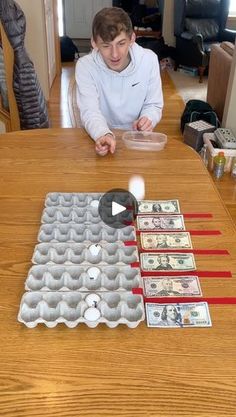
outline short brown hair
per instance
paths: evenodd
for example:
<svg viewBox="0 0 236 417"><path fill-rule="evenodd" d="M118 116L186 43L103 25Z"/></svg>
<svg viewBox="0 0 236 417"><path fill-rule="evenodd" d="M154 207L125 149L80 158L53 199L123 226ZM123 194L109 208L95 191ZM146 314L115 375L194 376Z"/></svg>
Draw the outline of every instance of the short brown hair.
<svg viewBox="0 0 236 417"><path fill-rule="evenodd" d="M117 7L108 7L104 8L97 13L94 18L92 28L92 33L95 43L99 35L103 41L108 42L113 41L123 31L131 37L133 30L132 23L130 18L126 12L122 9Z"/></svg>

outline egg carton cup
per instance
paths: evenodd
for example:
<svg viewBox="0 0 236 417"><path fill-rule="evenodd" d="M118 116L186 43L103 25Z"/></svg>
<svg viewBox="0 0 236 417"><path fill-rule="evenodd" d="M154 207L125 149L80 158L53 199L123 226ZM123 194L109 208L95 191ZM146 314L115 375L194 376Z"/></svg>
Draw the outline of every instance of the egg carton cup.
<svg viewBox="0 0 236 417"><path fill-rule="evenodd" d="M105 194L103 193L68 193L52 192L47 194L45 201L45 206L48 207L58 206L65 207L70 207L74 206L83 208L87 207L87 209L92 208L97 208L101 197Z"/></svg>
<svg viewBox="0 0 236 417"><path fill-rule="evenodd" d="M74 292L28 292L23 295L18 316L18 321L25 324L28 328L32 328L36 327L38 323L44 323L47 327L52 328L58 324L63 323L70 328L74 328L81 323L85 323L89 328L94 328L101 323L105 323L108 327L113 328L120 324L124 324L131 328L135 328L145 317L143 299L141 295L135 295L130 292L121 293L113 292L95 294ZM88 294L90 299L88 301Z"/></svg>
<svg viewBox="0 0 236 417"><path fill-rule="evenodd" d="M120 241L135 241L136 237L135 228L132 226L128 226L122 229L115 229L105 225L97 224L89 225L87 226L83 224L43 224L40 228L38 236L38 241L46 243L49 242L57 242L61 243L63 242L74 243L91 242L95 243L100 242L107 242L112 243Z"/></svg>
<svg viewBox="0 0 236 417"><path fill-rule="evenodd" d="M87 208L89 207L66 207L59 206L55 207L46 207L43 211L41 223L53 224L51 223L81 223L86 225L91 224L96 224L105 225L101 218L98 212L98 209L93 207ZM119 213L119 222L123 222L129 224L132 222L132 211L126 210L122 213ZM110 208L103 207L104 216L106 219L106 224L110 224L114 229L114 217Z"/></svg>
<svg viewBox="0 0 236 417"><path fill-rule="evenodd" d="M102 266L98 267L82 266L60 266L56 265L52 266L44 265L33 265L28 274L25 284L25 289L32 291L125 291L130 291L134 288L142 287L142 281L139 268L133 268L129 266Z"/></svg>
<svg viewBox="0 0 236 417"><path fill-rule="evenodd" d="M73 264L110 265L128 265L139 261L137 246L123 246L117 243L110 243L101 245L99 244L94 244L87 247L86 244L74 243L39 243L35 248L32 259L32 263L37 264L64 264L69 265Z"/></svg>

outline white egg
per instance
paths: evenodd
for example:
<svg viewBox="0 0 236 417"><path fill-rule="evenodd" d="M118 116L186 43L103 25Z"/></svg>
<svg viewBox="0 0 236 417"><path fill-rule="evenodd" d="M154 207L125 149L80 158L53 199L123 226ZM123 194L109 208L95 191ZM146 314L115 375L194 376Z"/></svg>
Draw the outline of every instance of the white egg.
<svg viewBox="0 0 236 417"><path fill-rule="evenodd" d="M84 318L89 321L96 321L100 318L101 314L99 310L97 308L93 307L89 307L84 313Z"/></svg>
<svg viewBox="0 0 236 417"><path fill-rule="evenodd" d="M98 244L93 244L89 246L89 250L90 252L93 256L97 256L101 249L101 246Z"/></svg>
<svg viewBox="0 0 236 417"><path fill-rule="evenodd" d="M91 293L87 295L85 299L86 302L89 307L96 307L99 302L101 299L99 295L95 293Z"/></svg>
<svg viewBox="0 0 236 417"><path fill-rule="evenodd" d="M128 186L129 192L131 192L136 199L137 200L143 200L145 197L145 182L143 177L139 175L134 175L130 177Z"/></svg>
<svg viewBox="0 0 236 417"><path fill-rule="evenodd" d="M90 204L90 206L97 208L98 208L99 204L99 200L92 200Z"/></svg>
<svg viewBox="0 0 236 417"><path fill-rule="evenodd" d="M90 267L87 271L88 276L89 274L90 279L92 279L96 280L100 273L100 269L96 267Z"/></svg>

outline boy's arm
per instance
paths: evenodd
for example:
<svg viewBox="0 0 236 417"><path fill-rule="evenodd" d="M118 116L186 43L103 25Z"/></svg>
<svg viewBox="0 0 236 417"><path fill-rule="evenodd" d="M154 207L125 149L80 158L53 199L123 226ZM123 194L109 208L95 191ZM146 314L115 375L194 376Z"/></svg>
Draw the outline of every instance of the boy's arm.
<svg viewBox="0 0 236 417"><path fill-rule="evenodd" d="M105 118L100 111L98 93L96 85L89 71L84 62L83 63L78 60L75 71L75 75L77 86L77 104L80 111L81 122L90 136L95 141L100 138L108 134L110 134L114 136L108 126Z"/></svg>

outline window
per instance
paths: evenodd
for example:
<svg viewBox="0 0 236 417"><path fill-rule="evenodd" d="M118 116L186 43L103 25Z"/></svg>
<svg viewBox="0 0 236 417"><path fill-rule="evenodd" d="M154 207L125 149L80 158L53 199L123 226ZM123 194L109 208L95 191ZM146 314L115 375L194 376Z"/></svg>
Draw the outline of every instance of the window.
<svg viewBox="0 0 236 417"><path fill-rule="evenodd" d="M236 16L236 0L230 0L230 4L229 15L233 15Z"/></svg>
<svg viewBox="0 0 236 417"><path fill-rule="evenodd" d="M59 36L63 36L64 34L64 28L63 11L63 4L62 0L60 0L57 2L58 12L58 24Z"/></svg>

